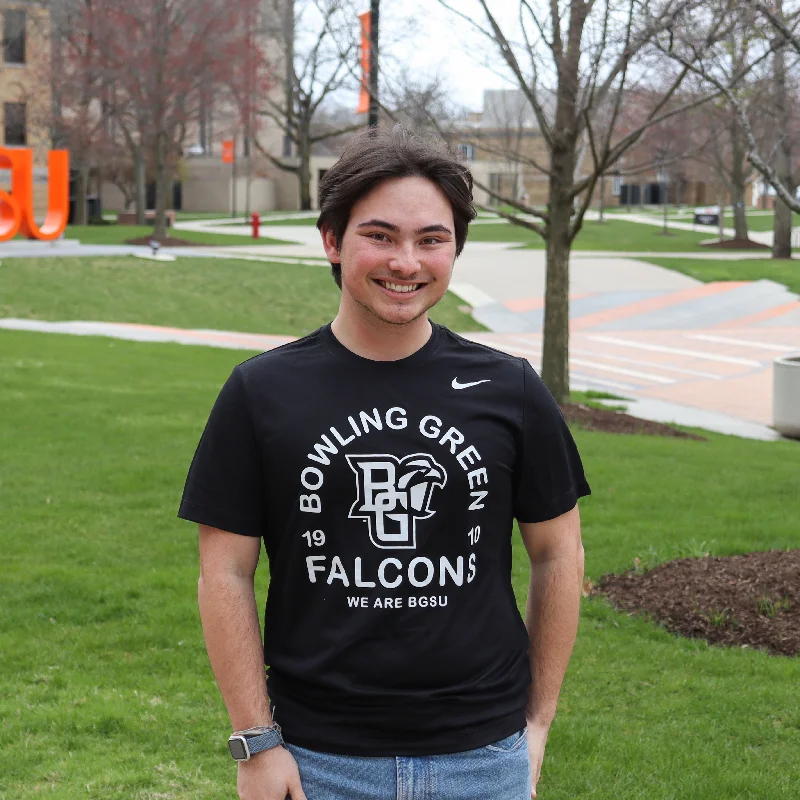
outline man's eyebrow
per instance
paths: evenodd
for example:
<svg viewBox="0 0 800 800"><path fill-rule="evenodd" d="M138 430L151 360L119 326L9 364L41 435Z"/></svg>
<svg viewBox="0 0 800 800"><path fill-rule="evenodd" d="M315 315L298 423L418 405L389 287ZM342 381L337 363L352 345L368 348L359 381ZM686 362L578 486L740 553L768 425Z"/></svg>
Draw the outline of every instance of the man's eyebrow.
<svg viewBox="0 0 800 800"><path fill-rule="evenodd" d="M368 227L377 227L386 229L396 233L400 229L395 225L387 221L379 219L372 219L361 223L356 226L357 229Z"/></svg>
<svg viewBox="0 0 800 800"><path fill-rule="evenodd" d="M400 228L392 223L387 221L375 218L359 223L356 227L357 229L373 227L383 228L392 232L399 232ZM452 231L445 225L437 223L422 227L416 230L414 234L418 235L437 232L452 235Z"/></svg>
<svg viewBox="0 0 800 800"><path fill-rule="evenodd" d="M417 235L425 233L431 233L435 232L446 233L452 236L452 232L449 228L442 224L433 224L417 229L415 232Z"/></svg>

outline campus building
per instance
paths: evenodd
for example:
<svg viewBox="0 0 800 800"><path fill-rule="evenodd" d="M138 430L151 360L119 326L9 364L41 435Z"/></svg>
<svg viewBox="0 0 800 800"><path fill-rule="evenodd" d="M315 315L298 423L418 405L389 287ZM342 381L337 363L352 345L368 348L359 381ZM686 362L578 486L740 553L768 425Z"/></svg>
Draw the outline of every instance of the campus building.
<svg viewBox="0 0 800 800"><path fill-rule="evenodd" d="M467 162L477 183L497 194L535 206L543 206L548 202L549 190L547 175L533 165L540 165L546 170L549 164L549 154L533 110L520 90L485 90L482 111L469 114L457 126L458 133L453 141ZM479 186L475 186L474 194L476 203L482 205L497 205L501 202ZM545 98L545 114L552 116L549 98Z"/></svg>
<svg viewBox="0 0 800 800"><path fill-rule="evenodd" d="M50 147L49 122L51 96L48 74L46 69L50 56L50 20L48 10L29 2L0 2L0 25L2 29L2 59L0 63L0 146L9 148L24 147L33 149L34 167L34 211L39 218L47 211L47 154ZM10 170L0 168L0 190L10 190Z"/></svg>

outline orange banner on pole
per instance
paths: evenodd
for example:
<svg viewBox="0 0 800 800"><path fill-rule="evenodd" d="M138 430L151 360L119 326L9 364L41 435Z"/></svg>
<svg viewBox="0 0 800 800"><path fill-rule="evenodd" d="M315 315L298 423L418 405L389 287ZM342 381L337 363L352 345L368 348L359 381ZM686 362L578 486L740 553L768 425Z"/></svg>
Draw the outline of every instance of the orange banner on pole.
<svg viewBox="0 0 800 800"><path fill-rule="evenodd" d="M370 73L371 62L370 49L371 21L371 12L368 11L358 16L361 23L361 56L360 60L362 73L361 82L361 88L358 106L356 110L357 114L368 113L370 105L370 98L368 89Z"/></svg>
<svg viewBox="0 0 800 800"><path fill-rule="evenodd" d="M69 158L67 150L50 150L48 156L48 210L44 221L40 227L34 219L33 196L33 151L29 148L0 148L0 168L11 170L11 192L0 191L0 242L12 240L18 233L27 238L48 241L56 240L63 232L67 224L69 212Z"/></svg>
<svg viewBox="0 0 800 800"><path fill-rule="evenodd" d="M222 148L221 159L223 163L233 163L235 157L234 148L234 140L222 140Z"/></svg>

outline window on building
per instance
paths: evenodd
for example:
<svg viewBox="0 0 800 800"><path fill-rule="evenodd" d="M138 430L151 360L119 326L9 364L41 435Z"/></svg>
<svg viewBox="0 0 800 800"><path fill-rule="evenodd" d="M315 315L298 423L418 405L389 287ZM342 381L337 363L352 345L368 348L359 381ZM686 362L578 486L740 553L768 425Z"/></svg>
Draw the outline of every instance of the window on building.
<svg viewBox="0 0 800 800"><path fill-rule="evenodd" d="M26 133L25 114L26 108L25 103L4 103L4 141L5 145L26 145Z"/></svg>
<svg viewBox="0 0 800 800"><path fill-rule="evenodd" d="M461 156L468 161L474 161L476 156L476 147L472 144L462 143L458 145L458 151Z"/></svg>
<svg viewBox="0 0 800 800"><path fill-rule="evenodd" d="M5 9L3 13L3 41L4 63L9 64L25 64L25 45L26 11L16 9Z"/></svg>

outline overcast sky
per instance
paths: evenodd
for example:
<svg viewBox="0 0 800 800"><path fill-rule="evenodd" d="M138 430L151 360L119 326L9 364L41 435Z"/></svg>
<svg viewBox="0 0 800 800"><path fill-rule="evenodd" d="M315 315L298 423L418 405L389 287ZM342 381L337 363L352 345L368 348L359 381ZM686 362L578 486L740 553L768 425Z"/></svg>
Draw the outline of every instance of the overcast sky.
<svg viewBox="0 0 800 800"><path fill-rule="evenodd" d="M404 62L414 75L440 73L453 92L455 101L474 110L481 110L483 90L489 88L514 88L510 84L484 65L488 62L498 63L499 56L483 38L472 30L470 25L447 11L435 0L381 0L381 39L385 44L393 62ZM504 23L513 25L518 7L518 0L492 0L492 10ZM454 6L482 21L480 9L475 0L451 0ZM413 17L417 29L413 38L404 37L405 29L403 21ZM402 44L390 45L400 37ZM364 0L364 11L369 7L368 0Z"/></svg>

